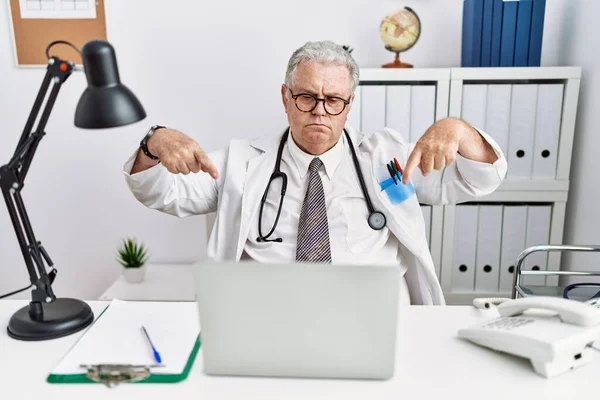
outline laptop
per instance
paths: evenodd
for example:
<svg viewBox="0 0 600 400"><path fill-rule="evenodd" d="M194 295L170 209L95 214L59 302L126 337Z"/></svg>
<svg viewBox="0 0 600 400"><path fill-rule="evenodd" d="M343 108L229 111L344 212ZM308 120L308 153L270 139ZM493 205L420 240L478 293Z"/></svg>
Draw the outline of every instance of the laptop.
<svg viewBox="0 0 600 400"><path fill-rule="evenodd" d="M356 379L388 379L393 376L396 356L397 323L400 271L395 266L355 266L312 264L262 264L253 262L225 263L204 261L195 264L196 292L201 331L204 372L208 375Z"/></svg>

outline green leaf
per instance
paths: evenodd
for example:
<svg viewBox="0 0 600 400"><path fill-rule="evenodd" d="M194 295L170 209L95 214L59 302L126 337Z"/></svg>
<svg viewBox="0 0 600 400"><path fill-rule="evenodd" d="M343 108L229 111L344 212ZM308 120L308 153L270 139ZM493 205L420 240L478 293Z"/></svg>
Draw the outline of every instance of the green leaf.
<svg viewBox="0 0 600 400"><path fill-rule="evenodd" d="M147 260L148 256L148 252L143 243L139 242L132 238L126 238L122 240L122 245L117 249L118 255L118 261L123 267L128 268L138 268L144 265Z"/></svg>

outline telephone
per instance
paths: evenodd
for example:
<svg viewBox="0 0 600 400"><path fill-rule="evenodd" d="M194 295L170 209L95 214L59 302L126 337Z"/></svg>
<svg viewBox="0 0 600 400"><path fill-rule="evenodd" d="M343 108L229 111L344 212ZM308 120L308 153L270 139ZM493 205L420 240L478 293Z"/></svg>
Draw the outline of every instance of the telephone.
<svg viewBox="0 0 600 400"><path fill-rule="evenodd" d="M468 328L460 329L457 335L476 344L496 350L529 359L535 372L546 378L550 378L593 361L593 342L600 338L600 310L594 306L573 300L554 297L534 296L508 300L501 302L495 307L501 317Z"/></svg>

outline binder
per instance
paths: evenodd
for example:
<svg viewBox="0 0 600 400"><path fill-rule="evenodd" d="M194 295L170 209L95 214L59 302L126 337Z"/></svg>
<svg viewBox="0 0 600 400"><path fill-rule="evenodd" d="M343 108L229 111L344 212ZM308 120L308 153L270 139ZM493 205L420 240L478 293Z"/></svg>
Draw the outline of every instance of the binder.
<svg viewBox="0 0 600 400"><path fill-rule="evenodd" d="M499 275L500 253L502 230L502 205L479 205L477 242L476 251L475 292L497 292L499 283Z"/></svg>
<svg viewBox="0 0 600 400"><path fill-rule="evenodd" d="M535 84L516 84L512 86L510 128L509 136L508 169L505 179L518 179L531 178L532 171L533 151L537 102L537 92L538 86Z"/></svg>
<svg viewBox="0 0 600 400"><path fill-rule="evenodd" d="M346 124L350 126L360 133L361 129L361 86L357 86L355 90L355 97L351 107L351 111L349 112Z"/></svg>
<svg viewBox="0 0 600 400"><path fill-rule="evenodd" d="M413 85L411 89L411 108L410 123L411 129L410 136L410 140L413 144L420 138L435 121L436 97L436 85Z"/></svg>
<svg viewBox="0 0 600 400"><path fill-rule="evenodd" d="M423 214L425 225L426 236L429 247L432 245L430 243L431 239L431 221L432 207L429 205L420 205Z"/></svg>
<svg viewBox="0 0 600 400"><path fill-rule="evenodd" d="M368 134L381 130L385 127L385 116L386 108L385 104L386 96L386 87L383 85L370 85L366 86L362 86L361 115L361 129L363 133Z"/></svg>
<svg viewBox="0 0 600 400"><path fill-rule="evenodd" d="M497 142L506 158L508 155L509 132L510 122L511 94L512 89L511 84L492 84L487 87L486 112L486 120L485 131Z"/></svg>
<svg viewBox="0 0 600 400"><path fill-rule="evenodd" d="M473 126L481 129L485 129L486 123L486 109L487 85L479 84L465 84L463 87L463 96L461 116L464 120Z"/></svg>
<svg viewBox="0 0 600 400"><path fill-rule="evenodd" d="M518 8L517 22L516 26L515 43L514 66L527 66L528 64L530 33L530 29L532 10L533 5L532 0L520 0Z"/></svg>
<svg viewBox="0 0 600 400"><path fill-rule="evenodd" d="M474 292L475 262L477 239L478 215L478 205L457 205L455 208L455 225L452 279L452 292Z"/></svg>
<svg viewBox="0 0 600 400"><path fill-rule="evenodd" d="M461 67L470 67L474 66L472 62L472 54L473 42L472 38L473 34L473 26L471 22L473 20L474 12L474 0L463 0L462 38L461 61Z"/></svg>
<svg viewBox="0 0 600 400"><path fill-rule="evenodd" d="M555 179L556 173L562 111L563 93L564 88L563 84L540 84L538 92L535 139L533 158L533 165L532 178Z"/></svg>
<svg viewBox="0 0 600 400"><path fill-rule="evenodd" d="M503 18L501 38L500 63L500 66L513 66L514 60L514 53L517 17L519 2L516 0L504 0L503 9Z"/></svg>
<svg viewBox="0 0 600 400"><path fill-rule="evenodd" d="M483 18L483 6L484 0L474 0L473 9L473 18L471 22L470 22L473 26L471 41L472 41L472 45L471 52L472 52L471 59L472 67L481 67L481 52L482 40Z"/></svg>
<svg viewBox="0 0 600 400"><path fill-rule="evenodd" d="M404 85L389 85L386 89L386 118L385 125L399 132L406 141L406 142L410 142L410 125L411 103L411 86L403 84Z"/></svg>
<svg viewBox="0 0 600 400"><path fill-rule="evenodd" d="M47 379L48 383L104 383L108 385L121 382L95 381L92 376L102 368L110 370L121 368L129 373L134 370L131 366L136 366L135 372L141 372L141 379L135 383L175 383L187 378L200 347L199 322L197 314L197 306L195 302L129 302L113 300L108 307L104 310L51 372ZM160 354L162 359L162 366L156 366L151 348L141 329L144 325L154 345Z"/></svg>
<svg viewBox="0 0 600 400"><path fill-rule="evenodd" d="M504 293L508 293L512 291L515 268L515 263L519 254L525 249L526 237L527 205L504 205L503 214L501 247L499 292Z"/></svg>
<svg viewBox="0 0 600 400"><path fill-rule="evenodd" d="M503 0L493 0L492 27L491 49L490 60L490 67L500 67L500 61L501 39L502 35L503 13Z"/></svg>
<svg viewBox="0 0 600 400"><path fill-rule="evenodd" d="M526 248L533 246L545 244L549 244L549 240L551 216L551 205L533 205L528 207L526 242ZM547 270L547 266L548 252L534 252L526 257L523 263L523 270ZM545 276L523 276L522 283L524 286L533 285L545 285Z"/></svg>
<svg viewBox="0 0 600 400"><path fill-rule="evenodd" d="M481 67L491 67L492 36L493 22L493 16L494 0L483 0L483 21L482 26L481 49Z"/></svg>
<svg viewBox="0 0 600 400"><path fill-rule="evenodd" d="M534 0L533 4L530 34L530 44L528 64L530 66L541 66L541 57L544 25L546 0Z"/></svg>

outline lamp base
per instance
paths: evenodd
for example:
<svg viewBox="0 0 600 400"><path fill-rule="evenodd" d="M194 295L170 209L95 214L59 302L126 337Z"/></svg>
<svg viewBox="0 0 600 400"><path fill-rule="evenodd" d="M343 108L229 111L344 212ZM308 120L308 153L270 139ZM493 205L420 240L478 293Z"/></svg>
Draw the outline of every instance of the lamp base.
<svg viewBox="0 0 600 400"><path fill-rule="evenodd" d="M80 300L69 298L57 298L53 303L32 303L20 309L12 315L7 328L8 335L14 339L26 341L37 341L53 339L69 335L77 332L87 327L95 319L92 311L88 304ZM33 319L30 313L33 307L39 316Z"/></svg>

